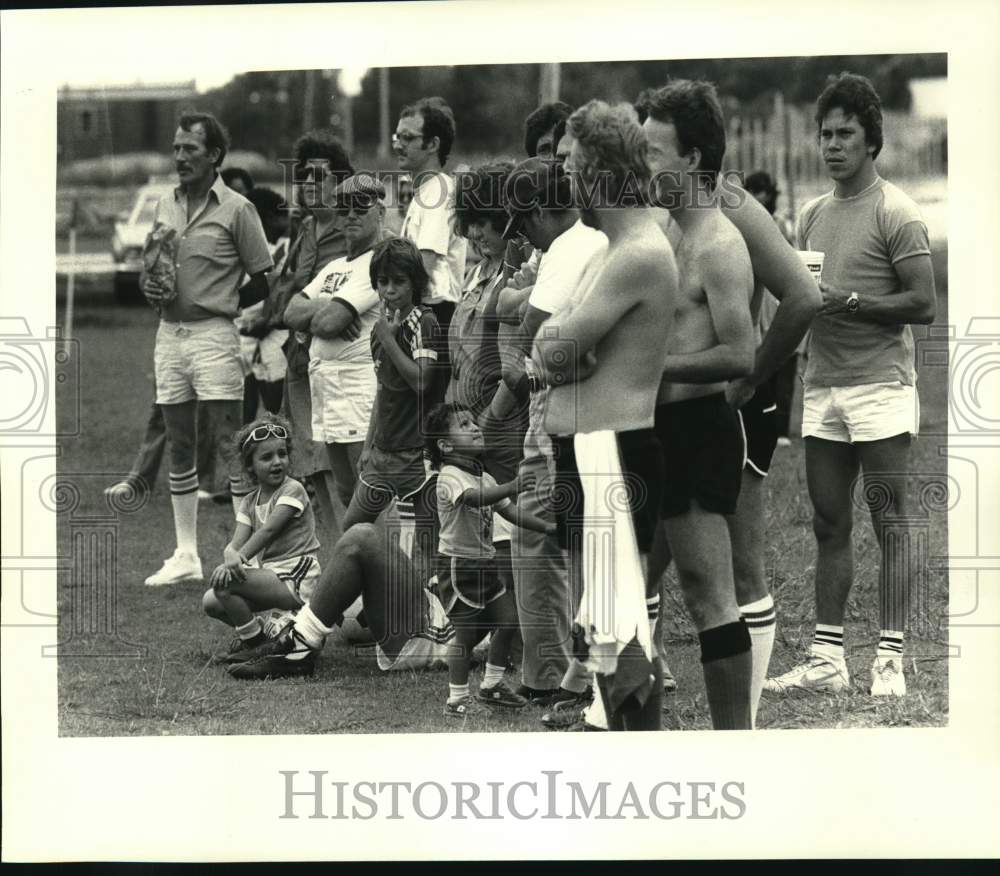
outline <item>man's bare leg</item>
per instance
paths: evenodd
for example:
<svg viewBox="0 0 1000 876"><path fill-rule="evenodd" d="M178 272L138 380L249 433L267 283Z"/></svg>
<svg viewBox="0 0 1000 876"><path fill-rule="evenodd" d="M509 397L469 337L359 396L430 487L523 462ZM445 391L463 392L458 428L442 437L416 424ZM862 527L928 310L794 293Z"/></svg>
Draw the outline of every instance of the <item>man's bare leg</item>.
<svg viewBox="0 0 1000 876"><path fill-rule="evenodd" d="M816 624L809 661L765 682L764 691L780 693L791 689L836 692L846 689L850 681L844 656L843 625L847 601L853 582L853 551L852 536L853 518L851 490L858 471L858 456L856 448L851 443L809 437L805 438L807 484L814 511L813 528L817 544L817 556L815 578Z"/></svg>
<svg viewBox="0 0 1000 876"><path fill-rule="evenodd" d="M907 478L910 467L911 436L905 433L885 440L857 443L864 479L864 493L881 553L879 577L880 611L880 636L874 673L878 675L884 672L886 662L899 661L891 671L900 673L891 684L888 680L873 679L872 693L900 695L905 692L901 661L904 635L909 613L911 585L916 575L920 561L918 544L907 521Z"/></svg>
<svg viewBox="0 0 1000 876"><path fill-rule="evenodd" d="M708 700L714 729L750 729L752 724L750 700L751 674L751 649L749 636L737 605L733 576L732 555L727 525L723 516L706 511L693 501L691 508L683 514L667 518L665 522L669 547L673 555L687 608L698 631Z"/></svg>
<svg viewBox="0 0 1000 876"><path fill-rule="evenodd" d="M242 422L242 400L213 400L199 402L198 417L207 417L213 425L214 434L218 447L218 454L224 464L228 478L234 517L244 496L251 491L251 485L243 473L239 458L239 452L232 439Z"/></svg>

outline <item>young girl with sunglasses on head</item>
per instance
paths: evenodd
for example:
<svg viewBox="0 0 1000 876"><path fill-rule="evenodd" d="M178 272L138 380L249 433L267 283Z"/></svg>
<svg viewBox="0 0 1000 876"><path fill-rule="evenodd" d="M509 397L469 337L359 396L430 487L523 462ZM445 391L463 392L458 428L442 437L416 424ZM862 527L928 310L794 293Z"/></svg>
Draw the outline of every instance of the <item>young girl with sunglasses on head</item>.
<svg viewBox="0 0 1000 876"><path fill-rule="evenodd" d="M258 488L244 498L236 516L236 529L223 554L223 561L211 574L211 588L203 596L203 610L209 615L234 627L237 635L222 662L230 662L246 650L261 644L267 638L262 620L256 614L270 609L297 610L307 601L320 574L315 519L305 488L288 474L290 462L290 426L284 419L272 415L254 421L240 429L235 439L243 468Z"/></svg>

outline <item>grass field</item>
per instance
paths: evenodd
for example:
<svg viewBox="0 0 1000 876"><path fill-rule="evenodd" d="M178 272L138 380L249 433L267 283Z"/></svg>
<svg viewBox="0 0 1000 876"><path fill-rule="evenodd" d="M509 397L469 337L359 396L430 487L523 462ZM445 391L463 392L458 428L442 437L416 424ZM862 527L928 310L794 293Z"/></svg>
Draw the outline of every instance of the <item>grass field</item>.
<svg viewBox="0 0 1000 876"><path fill-rule="evenodd" d="M145 648L141 657L59 657L59 733L70 736L420 732L544 731L538 721L540 711L529 707L512 716L483 712L458 723L440 714L448 683L445 672L380 673L371 658L356 657L348 647L328 643L313 680L239 683L208 661L231 637L228 629L200 614L201 584L150 590L141 583L173 549L173 526L164 472L149 505L119 517L112 560L117 576L117 596L113 609L119 638ZM152 399L151 378L155 314L144 307L113 307L99 288L77 305L74 335L79 340L82 425L78 435L61 440L60 474L79 485L80 507L59 519L60 556L71 553L74 521L88 514L108 513L101 489L128 471ZM938 726L948 722L947 581L943 572L930 571L919 594L905 664L909 694L898 702L874 702L865 692L878 635L876 574L878 550L866 515L856 515L856 585L849 604L846 641L853 686L847 695L763 699L758 719L760 728ZM781 671L798 661L812 634L814 552L801 439L777 451L767 486L767 566L777 607L779 628L771 669ZM710 729L695 635L672 582L665 611L668 660L679 682L679 691L665 700L664 727L675 730ZM915 442L915 469L922 484L946 472L947 366L921 367L922 436ZM199 513L200 554L206 570L214 567L231 532L231 510L202 503ZM77 568L59 580L60 640L65 642L79 622L74 613L86 586L84 570ZM933 509L928 515L929 557L947 554L947 514ZM935 253L939 295L938 324L947 324L947 255L945 247ZM102 641L76 633L73 648L101 647ZM68 417L75 401L61 388L59 417Z"/></svg>

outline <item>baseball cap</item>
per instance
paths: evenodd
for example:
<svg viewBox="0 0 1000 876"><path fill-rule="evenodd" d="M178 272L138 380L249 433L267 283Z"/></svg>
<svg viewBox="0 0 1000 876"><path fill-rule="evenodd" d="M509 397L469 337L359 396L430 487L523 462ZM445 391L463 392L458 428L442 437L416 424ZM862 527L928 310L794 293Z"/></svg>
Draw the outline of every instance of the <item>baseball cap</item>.
<svg viewBox="0 0 1000 876"><path fill-rule="evenodd" d="M572 199L568 177L561 161L534 157L519 163L508 177L504 190L505 208L509 218L502 235L504 239L511 239L517 236L526 214L538 207L545 209L571 209Z"/></svg>
<svg viewBox="0 0 1000 876"><path fill-rule="evenodd" d="M338 201L359 195L373 199L382 200L386 197L385 187L377 178L370 174L364 173L358 173L349 177L340 184L335 191L335 197Z"/></svg>

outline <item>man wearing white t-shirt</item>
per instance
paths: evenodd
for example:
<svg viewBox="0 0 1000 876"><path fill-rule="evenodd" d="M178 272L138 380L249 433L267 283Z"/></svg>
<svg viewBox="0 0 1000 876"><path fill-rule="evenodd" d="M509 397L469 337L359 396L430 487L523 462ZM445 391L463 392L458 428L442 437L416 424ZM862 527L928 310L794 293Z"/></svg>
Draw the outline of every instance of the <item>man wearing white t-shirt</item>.
<svg viewBox="0 0 1000 876"><path fill-rule="evenodd" d="M403 108L393 140L400 168L412 175L414 193L401 228L401 236L412 240L421 254L430 282L424 303L431 307L443 333L447 333L451 318L463 287L466 257L466 239L458 232L455 213L455 180L443 171L455 138L455 123L451 108L439 97L429 97ZM446 376L450 369L442 367L441 374ZM441 393L446 382L442 380Z"/></svg>
<svg viewBox="0 0 1000 876"><path fill-rule="evenodd" d="M370 348L370 333L379 315L379 299L371 280L369 269L374 246L381 238L385 191L381 183L367 174L358 174L345 180L335 192L336 208L341 215L348 254L332 261L288 304L284 321L293 329L311 334L309 373L311 395L313 441L325 443L339 496L345 507L349 505L356 485L358 465L376 394L376 378ZM356 321L360 326L360 335L344 331Z"/></svg>
<svg viewBox="0 0 1000 876"><path fill-rule="evenodd" d="M519 164L507 179L507 208L510 218L503 235L508 240L522 235L543 254L521 326L520 345L526 357L525 370L505 369L504 380L515 393L526 385L531 393L529 421L519 473L534 474L539 487L522 494L520 501L541 519L555 519L539 500L556 474L551 441L544 429L544 412L548 391L540 382L530 360L530 348L540 325L567 305L591 261L602 258L609 244L605 234L582 223L572 204L569 180L558 161L532 158ZM590 673L570 656L572 620L581 594L572 592L564 557L556 536L515 528L512 535L512 560L524 651L522 668L523 684L517 692L533 702L551 705L558 711L584 704L589 692Z"/></svg>

